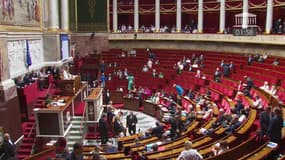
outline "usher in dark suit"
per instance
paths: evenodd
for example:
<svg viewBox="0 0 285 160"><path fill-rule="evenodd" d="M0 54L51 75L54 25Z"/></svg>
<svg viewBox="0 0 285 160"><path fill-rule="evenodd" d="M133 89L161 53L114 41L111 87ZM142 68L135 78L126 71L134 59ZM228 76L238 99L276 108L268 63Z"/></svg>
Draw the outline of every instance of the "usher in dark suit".
<svg viewBox="0 0 285 160"><path fill-rule="evenodd" d="M4 140L2 146L1 144L0 153L0 157L3 153L3 158L2 156L1 160L9 160L7 159L15 157L15 145L11 142L8 141L10 140Z"/></svg>
<svg viewBox="0 0 285 160"><path fill-rule="evenodd" d="M127 125L129 132L130 136L131 135L136 133L136 129L137 117L133 114L132 113L128 115L127 118Z"/></svg>
<svg viewBox="0 0 285 160"><path fill-rule="evenodd" d="M99 122L99 126L101 139L101 144L106 144L108 140L108 132L107 123L105 119L107 117L104 115L100 118Z"/></svg>

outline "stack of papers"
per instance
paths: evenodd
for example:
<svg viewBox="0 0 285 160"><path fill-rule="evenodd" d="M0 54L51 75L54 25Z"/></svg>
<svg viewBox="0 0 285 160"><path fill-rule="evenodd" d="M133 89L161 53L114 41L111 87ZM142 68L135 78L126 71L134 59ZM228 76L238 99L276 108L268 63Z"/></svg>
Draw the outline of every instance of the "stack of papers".
<svg viewBox="0 0 285 160"><path fill-rule="evenodd" d="M267 147L275 149L273 148L275 148L279 145L278 144L271 141L269 143L268 141Z"/></svg>

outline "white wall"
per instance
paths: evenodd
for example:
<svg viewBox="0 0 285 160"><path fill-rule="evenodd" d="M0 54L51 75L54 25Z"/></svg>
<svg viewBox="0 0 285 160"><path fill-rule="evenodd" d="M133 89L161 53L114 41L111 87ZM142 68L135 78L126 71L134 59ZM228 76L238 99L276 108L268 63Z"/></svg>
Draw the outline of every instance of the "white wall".
<svg viewBox="0 0 285 160"><path fill-rule="evenodd" d="M35 70L40 68L45 65L44 64L43 44L42 39L28 39L30 53L32 64L29 68L26 65L26 52L27 54L26 47L26 41L25 39L21 39L19 40L8 40L7 45L9 63L10 73L10 78L13 78L23 74L32 70Z"/></svg>

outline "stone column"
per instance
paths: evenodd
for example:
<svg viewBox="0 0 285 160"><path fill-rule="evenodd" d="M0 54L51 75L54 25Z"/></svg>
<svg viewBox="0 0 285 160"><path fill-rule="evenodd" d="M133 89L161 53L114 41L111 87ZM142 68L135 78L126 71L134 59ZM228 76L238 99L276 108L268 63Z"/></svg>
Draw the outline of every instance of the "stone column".
<svg viewBox="0 0 285 160"><path fill-rule="evenodd" d="M198 32L201 33L203 32L203 0L198 0Z"/></svg>
<svg viewBox="0 0 285 160"><path fill-rule="evenodd" d="M266 22L265 33L270 34L272 29L273 17L273 0L267 0L267 9L266 18Z"/></svg>
<svg viewBox="0 0 285 160"><path fill-rule="evenodd" d="M176 12L177 10L176 17L176 31L179 32L181 31L181 0L177 0L177 7Z"/></svg>
<svg viewBox="0 0 285 160"><path fill-rule="evenodd" d="M17 93L14 81L11 78L10 74L8 49L7 46L8 46L7 39L8 38L2 38L3 35L0 35L1 36L0 39L0 103L4 103L12 99L17 96Z"/></svg>
<svg viewBox="0 0 285 160"><path fill-rule="evenodd" d="M248 0L243 0L243 15L242 28L247 28L248 26Z"/></svg>
<svg viewBox="0 0 285 160"><path fill-rule="evenodd" d="M59 1L57 0L49 0L49 4L48 9L49 17L48 30L58 30L59 28L59 14L58 5Z"/></svg>
<svg viewBox="0 0 285 160"><path fill-rule="evenodd" d="M61 0L61 29L65 31L69 31L69 0Z"/></svg>
<svg viewBox="0 0 285 160"><path fill-rule="evenodd" d="M113 0L113 32L117 32L118 28L118 21L117 6L117 0Z"/></svg>
<svg viewBox="0 0 285 160"><path fill-rule="evenodd" d="M221 33L223 33L225 29L225 0L220 0L220 16L219 31Z"/></svg>
<svg viewBox="0 0 285 160"><path fill-rule="evenodd" d="M155 0L155 24L156 32L159 32L160 28L160 0Z"/></svg>
<svg viewBox="0 0 285 160"><path fill-rule="evenodd" d="M139 29L139 0L134 0L134 30L136 33Z"/></svg>

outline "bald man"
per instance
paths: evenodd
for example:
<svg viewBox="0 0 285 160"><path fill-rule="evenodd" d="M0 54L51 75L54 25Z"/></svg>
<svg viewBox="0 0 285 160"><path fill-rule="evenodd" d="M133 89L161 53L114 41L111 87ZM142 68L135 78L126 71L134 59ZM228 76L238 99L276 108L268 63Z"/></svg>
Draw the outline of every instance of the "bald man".
<svg viewBox="0 0 285 160"><path fill-rule="evenodd" d="M3 139L4 137L4 140L1 146L0 151L0 155L2 155L3 153L3 155L2 159L4 160L9 159L15 157L15 148L16 148L14 143L11 141L10 136L8 133L5 133Z"/></svg>

